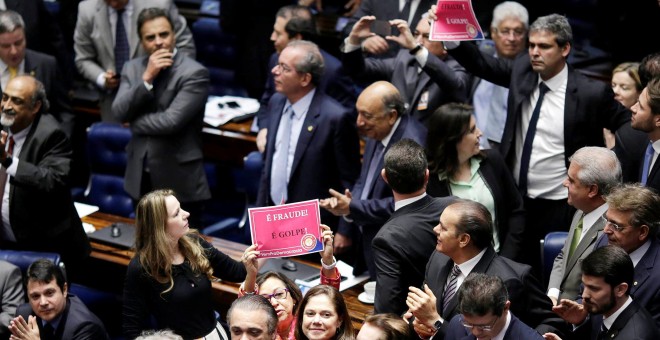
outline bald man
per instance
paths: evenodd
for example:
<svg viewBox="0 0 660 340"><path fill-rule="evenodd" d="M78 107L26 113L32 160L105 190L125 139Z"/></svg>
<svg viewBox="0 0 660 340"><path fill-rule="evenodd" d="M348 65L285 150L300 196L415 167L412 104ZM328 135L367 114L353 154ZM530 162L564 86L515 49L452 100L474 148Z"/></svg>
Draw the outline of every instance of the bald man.
<svg viewBox="0 0 660 340"><path fill-rule="evenodd" d="M332 197L321 201L321 206L337 216L342 216L335 242L335 252L341 252L351 246L356 238L362 238L361 246L365 262L359 257L354 264L356 274L364 271L366 266L372 279L376 277L375 266L371 250L371 242L382 225L387 221L394 209L394 203L391 190L380 175L383 164L383 157L391 145L404 138L412 139L421 145L425 145L427 130L421 123L405 114L404 100L395 86L385 81L378 81L366 88L357 99L356 107L358 112L357 125L359 134L366 138L366 143L360 177L352 189L346 189L343 194L334 190L329 190Z"/></svg>

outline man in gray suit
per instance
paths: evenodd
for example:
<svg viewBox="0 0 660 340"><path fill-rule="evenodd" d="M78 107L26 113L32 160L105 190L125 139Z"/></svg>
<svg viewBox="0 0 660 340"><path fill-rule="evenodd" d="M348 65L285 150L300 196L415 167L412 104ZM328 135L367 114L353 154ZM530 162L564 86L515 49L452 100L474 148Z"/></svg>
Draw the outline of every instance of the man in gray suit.
<svg viewBox="0 0 660 340"><path fill-rule="evenodd" d="M11 320L15 316L16 308L23 303L25 298L22 283L22 275L20 269L12 263L0 260L0 339L8 339L10 334L8 327Z"/></svg>
<svg viewBox="0 0 660 340"><path fill-rule="evenodd" d="M138 15L145 8L157 7L165 10L173 24L177 49L182 53L195 58L195 48L192 35L187 26L185 18L179 15L178 11L172 0L87 0L79 3L78 18L74 34L75 64L80 74L89 81L97 85L100 90L100 106L103 121L116 121L110 109L119 84L119 74L121 74L121 64L131 59L148 54L140 43L136 22ZM117 39L117 31L125 33Z"/></svg>
<svg viewBox="0 0 660 340"><path fill-rule="evenodd" d="M211 197L203 166L201 131L209 84L209 74L205 67L175 48L174 26L166 11L160 8L146 8L139 14L137 26L143 49L150 55L130 60L123 69L120 86L112 107L116 120L130 124L132 138L127 147L128 161L125 178L125 190L136 200L153 189L169 188L174 190L184 209L191 212L193 218L199 218L203 201Z"/></svg>
<svg viewBox="0 0 660 340"><path fill-rule="evenodd" d="M574 300L578 298L582 274L580 264L585 257L591 253L598 238L603 232L606 221L602 216L609 209L604 197L621 182L621 166L614 152L602 147L583 147L574 153L569 160L570 164L568 171L568 175L563 184L568 190L568 203L577 209L572 221L565 245L555 259L550 277L547 294L555 306L560 299L569 299Z"/></svg>

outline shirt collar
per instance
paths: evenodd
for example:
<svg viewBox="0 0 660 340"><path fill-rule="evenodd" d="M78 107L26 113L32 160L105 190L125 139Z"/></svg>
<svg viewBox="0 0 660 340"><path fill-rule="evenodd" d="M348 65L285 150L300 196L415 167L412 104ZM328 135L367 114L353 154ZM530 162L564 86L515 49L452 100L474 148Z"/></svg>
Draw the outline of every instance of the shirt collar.
<svg viewBox="0 0 660 340"><path fill-rule="evenodd" d="M6 72L8 72L8 65L6 64L0 59L0 70L2 73L3 74ZM25 58L23 58L23 59L17 68L18 74L19 75L24 70L25 66Z"/></svg>
<svg viewBox="0 0 660 340"><path fill-rule="evenodd" d="M458 264L459 267L463 276L467 277L471 272L484 255L487 248L484 248L482 251L475 256L469 260L466 261L461 264Z"/></svg>
<svg viewBox="0 0 660 340"><path fill-rule="evenodd" d="M420 195L414 197L401 200L395 202L395 206L394 209L395 211L406 206L424 198L427 194L425 192Z"/></svg>
<svg viewBox="0 0 660 340"><path fill-rule="evenodd" d="M638 248L629 254L634 266L638 266L637 265L650 247L651 243L651 239L647 239L647 241Z"/></svg>
<svg viewBox="0 0 660 340"><path fill-rule="evenodd" d="M12 134L10 131L8 138L11 137L13 137L14 141L14 143L18 144L23 142L25 139L31 128L32 124L26 127L26 128L15 134Z"/></svg>
<svg viewBox="0 0 660 340"><path fill-rule="evenodd" d="M652 146L654 150L655 153L659 153L660 155L660 139L656 140L657 141L652 142Z"/></svg>
<svg viewBox="0 0 660 340"><path fill-rule="evenodd" d="M608 207L608 203L605 203L600 206L589 213L585 214L583 218L583 233L594 225L603 215L607 211Z"/></svg>
<svg viewBox="0 0 660 340"><path fill-rule="evenodd" d="M631 304L633 300L629 295L628 298L624 304L610 316L606 318L604 316L603 321L603 323L605 327L609 330L620 314Z"/></svg>
<svg viewBox="0 0 660 340"><path fill-rule="evenodd" d="M306 113L310 106L315 93L316 89L314 88L299 100L293 104L287 99L286 103L285 108L290 105L292 108L295 119L299 119Z"/></svg>
<svg viewBox="0 0 660 340"><path fill-rule="evenodd" d="M511 315L510 311L507 311L506 320L505 326L502 329L497 335L491 338L491 340L504 340L505 338L504 339L507 330L510 325L511 321Z"/></svg>
<svg viewBox="0 0 660 340"><path fill-rule="evenodd" d="M400 123L401 119L400 115L395 122L387 136L380 141L383 146L386 147L388 146L389 142Z"/></svg>
<svg viewBox="0 0 660 340"><path fill-rule="evenodd" d="M542 80L540 76L539 75L538 81L539 83L544 82L548 88L552 91L557 91L561 86L567 82L568 70L566 63L565 63L563 68L558 74L551 78L545 81Z"/></svg>

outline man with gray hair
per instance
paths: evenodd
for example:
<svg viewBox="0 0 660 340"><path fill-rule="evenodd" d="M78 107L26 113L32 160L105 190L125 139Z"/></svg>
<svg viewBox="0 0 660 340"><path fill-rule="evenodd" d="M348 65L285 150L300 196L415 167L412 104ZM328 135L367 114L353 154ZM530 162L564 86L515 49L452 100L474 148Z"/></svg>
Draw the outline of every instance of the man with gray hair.
<svg viewBox="0 0 660 340"><path fill-rule="evenodd" d="M491 339L514 340L522 339L529 340L539 340L544 339L541 335L520 320L510 312L511 302L505 284L500 277L481 273L472 273L467 276L457 293L458 297L458 309L460 313L451 319L445 339L464 339L468 340L479 339Z"/></svg>
<svg viewBox="0 0 660 340"><path fill-rule="evenodd" d="M614 188L621 183L621 167L614 152L603 147L582 147L569 159L570 163L567 177L562 184L568 189L568 203L577 209L572 221L564 247L555 259L550 277L547 293L555 306L560 299L578 299L582 273L579 264L594 248L596 241L602 234L606 221L602 216L609 209L604 197Z"/></svg>
<svg viewBox="0 0 660 340"><path fill-rule="evenodd" d="M18 13L10 10L0 12L0 90L5 88L10 80L20 75L30 75L43 82L51 107L50 112L59 122L63 131L71 138L74 126L74 118L70 103L67 82L62 81L63 77L54 57L26 48L27 44L24 19Z"/></svg>
<svg viewBox="0 0 660 340"><path fill-rule="evenodd" d="M227 314L227 320L230 330L230 335L232 340L244 339L246 335L252 340L273 340L277 339L277 328L278 318L275 310L268 300L259 295L245 295L235 300L232 304Z"/></svg>
<svg viewBox="0 0 660 340"><path fill-rule="evenodd" d="M326 197L329 187L339 191L352 187L359 174L360 161L358 136L350 111L342 106L338 102L317 89L324 69L324 61L317 46L311 42L301 40L290 42L279 55L279 63L272 69L276 92L269 101L267 114L270 118L264 160L264 165L257 200L257 206L269 206ZM321 216L323 223L330 225L336 225L338 219L328 212L322 211Z"/></svg>
<svg viewBox="0 0 660 340"><path fill-rule="evenodd" d="M575 211L567 203L568 194L562 184L567 174L570 156L583 146L604 146L602 129L607 128L614 131L630 120L630 112L614 99L613 91L608 84L588 78L572 68L566 61L572 46L572 29L566 17L556 14L540 17L530 26L528 54L521 54L512 61L481 53L472 43L446 42L449 53L471 73L501 86L509 87L507 116L500 147L500 151L508 163L522 195L527 216L525 257L530 264L539 264L538 241L551 231L564 230ZM429 12L436 18L434 7Z"/></svg>

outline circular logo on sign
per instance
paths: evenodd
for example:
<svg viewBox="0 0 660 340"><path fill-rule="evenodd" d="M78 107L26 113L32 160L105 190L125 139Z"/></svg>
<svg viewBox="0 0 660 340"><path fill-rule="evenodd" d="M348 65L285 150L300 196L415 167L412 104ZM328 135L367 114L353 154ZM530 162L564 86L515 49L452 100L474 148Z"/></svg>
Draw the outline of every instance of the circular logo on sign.
<svg viewBox="0 0 660 340"><path fill-rule="evenodd" d="M477 36L477 30L475 26L471 24L467 24L466 27L467 33L470 38L473 38Z"/></svg>
<svg viewBox="0 0 660 340"><path fill-rule="evenodd" d="M306 251L308 251L314 249L316 245L317 241L315 236L311 234L306 234L302 237L301 242L301 247Z"/></svg>

